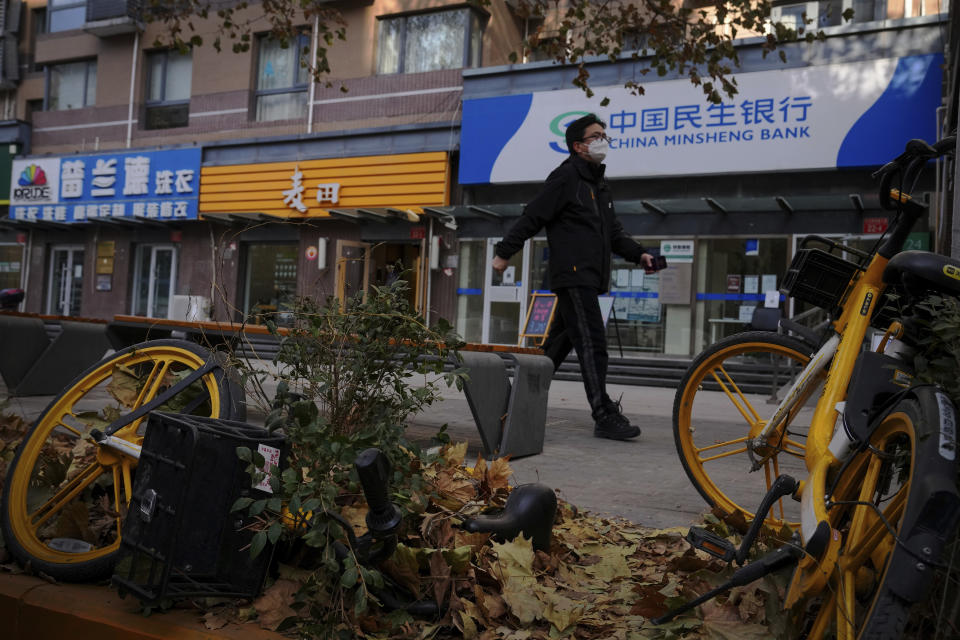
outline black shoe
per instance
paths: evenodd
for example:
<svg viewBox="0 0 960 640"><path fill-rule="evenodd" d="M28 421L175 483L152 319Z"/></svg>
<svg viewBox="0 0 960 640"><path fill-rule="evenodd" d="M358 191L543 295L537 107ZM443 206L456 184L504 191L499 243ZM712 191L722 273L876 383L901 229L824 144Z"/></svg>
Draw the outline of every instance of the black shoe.
<svg viewBox="0 0 960 640"><path fill-rule="evenodd" d="M640 435L641 431L639 427L630 424L629 420L619 411L612 411L604 414L596 420L594 434L597 437L619 440L627 440Z"/></svg>

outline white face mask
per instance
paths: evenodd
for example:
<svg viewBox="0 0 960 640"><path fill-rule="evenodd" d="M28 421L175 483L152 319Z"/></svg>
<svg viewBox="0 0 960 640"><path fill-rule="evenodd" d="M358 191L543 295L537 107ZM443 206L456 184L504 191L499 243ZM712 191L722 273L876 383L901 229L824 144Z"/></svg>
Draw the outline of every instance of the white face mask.
<svg viewBox="0 0 960 640"><path fill-rule="evenodd" d="M607 140L603 138L597 138L588 145L587 154L590 159L598 163L602 162L605 158L609 149L609 145Z"/></svg>

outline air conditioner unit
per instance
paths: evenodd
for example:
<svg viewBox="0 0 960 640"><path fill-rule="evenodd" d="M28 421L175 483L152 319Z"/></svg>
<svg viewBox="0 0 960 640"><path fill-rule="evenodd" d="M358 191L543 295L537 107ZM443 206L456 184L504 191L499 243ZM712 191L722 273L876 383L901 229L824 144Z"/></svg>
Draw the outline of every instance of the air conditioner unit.
<svg viewBox="0 0 960 640"><path fill-rule="evenodd" d="M209 298L203 296L191 295L174 295L171 299L169 318L173 320L177 320L193 322L208 321L210 320L209 310L210 304Z"/></svg>

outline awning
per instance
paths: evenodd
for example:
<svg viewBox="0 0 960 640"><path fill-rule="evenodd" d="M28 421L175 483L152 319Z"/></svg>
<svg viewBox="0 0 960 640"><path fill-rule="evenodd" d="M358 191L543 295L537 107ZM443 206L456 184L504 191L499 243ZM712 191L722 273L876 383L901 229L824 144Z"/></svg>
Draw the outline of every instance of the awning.
<svg viewBox="0 0 960 640"><path fill-rule="evenodd" d="M248 223L280 222L287 223L310 222L326 219L334 219L345 220L361 224L371 223L390 224L406 223L419 224L426 213L425 209L421 207L406 207L402 208L334 208L323 210L324 215L294 215L258 212L214 212L201 214L201 219L215 222L240 223Z"/></svg>
<svg viewBox="0 0 960 640"><path fill-rule="evenodd" d="M617 215L653 214L658 216L729 213L762 215L772 213L801 214L807 212L827 212L848 213L877 216L890 214L879 207L879 197L873 193L868 194L852 193L843 195L793 195L787 194L763 197L742 197L722 195L686 198L665 198L630 200L615 200ZM427 213L434 211L456 218L482 219L491 222L500 222L521 216L525 205L521 203L504 203L502 204L460 205L449 207L426 208Z"/></svg>

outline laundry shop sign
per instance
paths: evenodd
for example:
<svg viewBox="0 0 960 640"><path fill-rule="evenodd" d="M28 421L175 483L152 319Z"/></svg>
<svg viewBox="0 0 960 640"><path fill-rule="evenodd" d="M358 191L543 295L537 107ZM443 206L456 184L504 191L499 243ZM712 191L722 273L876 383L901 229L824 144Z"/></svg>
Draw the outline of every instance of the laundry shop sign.
<svg viewBox="0 0 960 640"><path fill-rule="evenodd" d="M196 219L201 153L199 148L192 148L50 158L18 159L13 161L10 198L10 217L27 222L44 221L66 223L83 222L100 218L155 219L161 221Z"/></svg>
<svg viewBox="0 0 960 640"><path fill-rule="evenodd" d="M584 114L595 113L606 122L611 146L605 162L608 178L822 169L881 165L901 152L907 139L936 139L936 109L940 102L942 54L925 55L737 73L738 94L716 105L705 102L701 89L685 79L644 82L645 95L636 97L621 87L598 87L591 99L578 89L549 91L464 100L461 139L460 183L464 184L540 182L569 154L565 140L566 126Z"/></svg>

